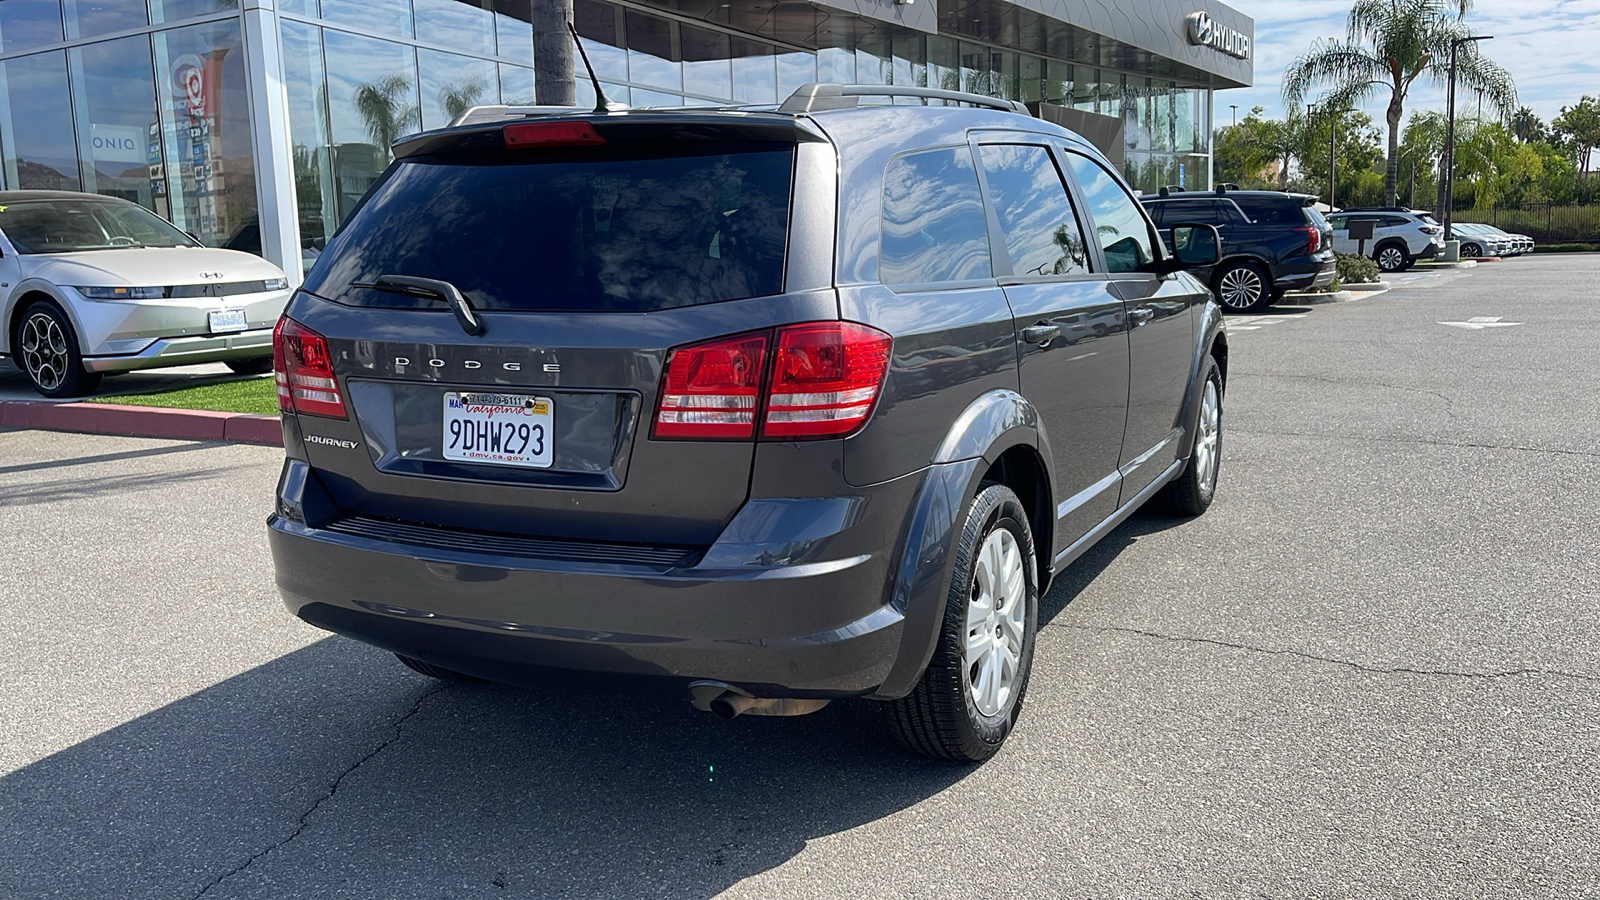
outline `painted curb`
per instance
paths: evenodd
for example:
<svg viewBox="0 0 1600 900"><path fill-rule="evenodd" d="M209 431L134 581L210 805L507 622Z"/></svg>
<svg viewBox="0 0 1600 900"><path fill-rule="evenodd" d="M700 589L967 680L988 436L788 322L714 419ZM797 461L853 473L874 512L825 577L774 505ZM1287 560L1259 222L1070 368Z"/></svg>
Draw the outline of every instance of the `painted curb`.
<svg viewBox="0 0 1600 900"><path fill-rule="evenodd" d="M57 403L45 401L0 401L0 426L123 436L233 442L283 446L279 417L247 414L96 403Z"/></svg>
<svg viewBox="0 0 1600 900"><path fill-rule="evenodd" d="M1376 282L1364 283L1350 283L1342 285L1340 289L1351 292L1371 292L1388 290L1391 286L1390 282L1381 281Z"/></svg>

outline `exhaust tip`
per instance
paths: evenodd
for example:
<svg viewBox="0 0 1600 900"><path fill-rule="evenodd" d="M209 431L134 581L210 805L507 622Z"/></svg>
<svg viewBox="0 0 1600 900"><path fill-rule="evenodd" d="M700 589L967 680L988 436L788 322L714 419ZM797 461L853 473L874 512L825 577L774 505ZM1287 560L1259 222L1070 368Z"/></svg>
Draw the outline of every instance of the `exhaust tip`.
<svg viewBox="0 0 1600 900"><path fill-rule="evenodd" d="M722 719L732 719L738 716L741 710L735 708L733 704L727 699L728 694L712 700L709 704L709 711Z"/></svg>

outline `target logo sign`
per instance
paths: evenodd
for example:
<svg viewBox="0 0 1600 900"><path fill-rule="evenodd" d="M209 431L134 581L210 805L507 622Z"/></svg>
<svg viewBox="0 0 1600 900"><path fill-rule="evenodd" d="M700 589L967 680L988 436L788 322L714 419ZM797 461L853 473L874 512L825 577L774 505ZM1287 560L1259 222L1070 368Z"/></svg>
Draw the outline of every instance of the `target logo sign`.
<svg viewBox="0 0 1600 900"><path fill-rule="evenodd" d="M173 84L176 95L184 101L191 116L202 117L206 114L206 98L204 64L199 57L191 54L184 56L177 60L173 68Z"/></svg>

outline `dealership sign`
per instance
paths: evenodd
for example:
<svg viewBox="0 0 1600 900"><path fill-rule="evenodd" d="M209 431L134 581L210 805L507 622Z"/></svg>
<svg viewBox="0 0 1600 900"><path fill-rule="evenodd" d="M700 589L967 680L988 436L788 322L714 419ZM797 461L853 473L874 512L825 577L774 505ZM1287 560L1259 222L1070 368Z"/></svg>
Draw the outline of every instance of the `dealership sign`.
<svg viewBox="0 0 1600 900"><path fill-rule="evenodd" d="M127 126L97 123L91 123L90 128L91 155L96 161L147 163L146 129L141 126Z"/></svg>
<svg viewBox="0 0 1600 900"><path fill-rule="evenodd" d="M1187 18L1189 40L1192 44L1210 47L1218 51L1240 59L1249 59L1251 50L1251 38L1229 27L1215 21L1209 13L1202 11L1191 13Z"/></svg>

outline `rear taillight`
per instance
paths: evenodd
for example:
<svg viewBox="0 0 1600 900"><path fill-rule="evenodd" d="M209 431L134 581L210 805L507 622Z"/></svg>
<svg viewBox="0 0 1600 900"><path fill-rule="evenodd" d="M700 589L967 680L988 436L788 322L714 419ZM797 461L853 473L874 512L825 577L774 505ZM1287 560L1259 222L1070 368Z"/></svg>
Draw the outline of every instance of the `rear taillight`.
<svg viewBox="0 0 1600 900"><path fill-rule="evenodd" d="M857 323L829 322L785 326L774 331L728 337L675 349L668 357L652 437L663 439L748 440L756 436L758 420L761 439L788 440L841 437L853 432L870 416L888 366L891 336Z"/></svg>
<svg viewBox="0 0 1600 900"><path fill-rule="evenodd" d="M766 332L721 339L676 349L668 356L654 429L654 437L680 439L750 439L754 434L759 394L769 337Z"/></svg>
<svg viewBox="0 0 1600 900"><path fill-rule="evenodd" d="M857 323L838 322L784 327L778 330L773 365L761 436L778 439L837 437L850 433L867 419L879 392L888 363L891 338L887 334Z"/></svg>
<svg viewBox="0 0 1600 900"><path fill-rule="evenodd" d="M1442 227L1436 226L1425 225L1420 227L1420 231L1425 234L1431 235L1441 233L1443 231Z"/></svg>
<svg viewBox="0 0 1600 900"><path fill-rule="evenodd" d="M1308 241L1308 252L1314 253L1319 250L1321 239L1320 230L1314 227L1300 227L1293 230L1307 235Z"/></svg>
<svg viewBox="0 0 1600 900"><path fill-rule="evenodd" d="M502 130L503 139L507 149L520 149L536 147L548 147L602 145L607 142L586 120L532 123L518 123L505 126Z"/></svg>
<svg viewBox="0 0 1600 900"><path fill-rule="evenodd" d="M274 331L273 356L279 407L281 411L337 418L347 418L345 406L340 393L328 346L324 337L285 315L281 317Z"/></svg>

